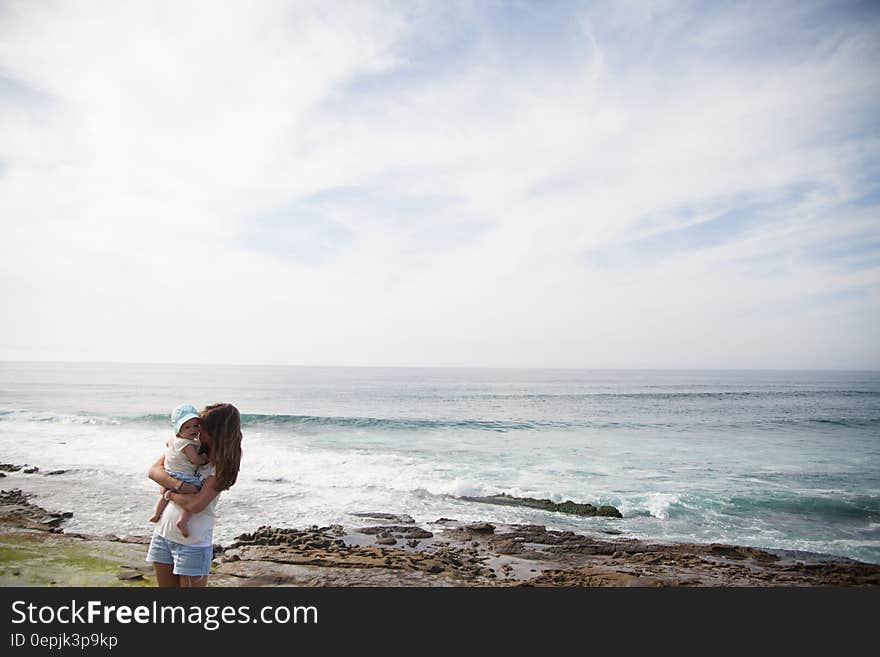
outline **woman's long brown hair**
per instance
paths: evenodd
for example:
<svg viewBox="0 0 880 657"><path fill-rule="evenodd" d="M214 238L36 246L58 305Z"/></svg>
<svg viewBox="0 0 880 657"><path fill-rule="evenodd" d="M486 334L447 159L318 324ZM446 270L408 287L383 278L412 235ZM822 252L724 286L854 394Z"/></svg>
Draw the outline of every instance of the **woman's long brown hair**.
<svg viewBox="0 0 880 657"><path fill-rule="evenodd" d="M239 410L231 404L225 403L207 405L201 413L201 420L204 428L211 438L210 447L210 461L215 466L216 486L218 492L228 489L236 482L242 453L241 446L242 437Z"/></svg>

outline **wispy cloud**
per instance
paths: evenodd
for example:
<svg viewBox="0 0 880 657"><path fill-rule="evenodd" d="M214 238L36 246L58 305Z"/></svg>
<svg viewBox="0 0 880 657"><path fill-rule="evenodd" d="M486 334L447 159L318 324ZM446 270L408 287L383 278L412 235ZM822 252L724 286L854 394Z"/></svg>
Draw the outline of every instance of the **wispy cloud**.
<svg viewBox="0 0 880 657"><path fill-rule="evenodd" d="M568 3L115 3L99 6L6 2L0 6L0 217L4 229L0 289L9 320L0 325L0 357L229 362L624 367L880 367L880 346L870 330L880 319L880 77L880 14L872 3Z"/></svg>

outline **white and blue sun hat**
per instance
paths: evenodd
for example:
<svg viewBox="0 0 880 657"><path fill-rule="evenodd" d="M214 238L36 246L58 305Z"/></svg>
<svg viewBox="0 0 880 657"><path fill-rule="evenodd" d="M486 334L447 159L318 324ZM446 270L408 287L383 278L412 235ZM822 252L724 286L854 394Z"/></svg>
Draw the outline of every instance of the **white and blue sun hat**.
<svg viewBox="0 0 880 657"><path fill-rule="evenodd" d="M189 404L181 404L172 411L171 420L175 427L175 434L179 433L181 428L184 423L191 419L200 418L200 414L195 407Z"/></svg>

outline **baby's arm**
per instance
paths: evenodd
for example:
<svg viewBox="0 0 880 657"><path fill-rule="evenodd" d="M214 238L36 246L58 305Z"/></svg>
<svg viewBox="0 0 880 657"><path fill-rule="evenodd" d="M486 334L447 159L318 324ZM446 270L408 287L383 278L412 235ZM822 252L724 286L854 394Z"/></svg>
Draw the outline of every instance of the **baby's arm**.
<svg viewBox="0 0 880 657"><path fill-rule="evenodd" d="M195 465L203 465L209 461L207 454L200 454L195 445L189 444L181 450L191 463Z"/></svg>

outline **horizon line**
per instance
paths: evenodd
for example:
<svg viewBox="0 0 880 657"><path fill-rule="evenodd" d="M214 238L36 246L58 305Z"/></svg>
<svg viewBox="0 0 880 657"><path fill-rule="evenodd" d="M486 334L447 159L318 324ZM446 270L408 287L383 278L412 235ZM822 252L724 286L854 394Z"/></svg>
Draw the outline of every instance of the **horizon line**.
<svg viewBox="0 0 880 657"><path fill-rule="evenodd" d="M158 361L139 361L35 360L0 359L0 364L46 364L69 365L137 365L219 367L264 367L318 369L423 369L446 370L533 370L592 371L682 371L703 372L708 371L731 372L847 372L880 373L880 369L862 368L764 368L746 367L742 368L718 367L570 367L548 366L496 366L472 365L311 365L284 363L221 363Z"/></svg>

